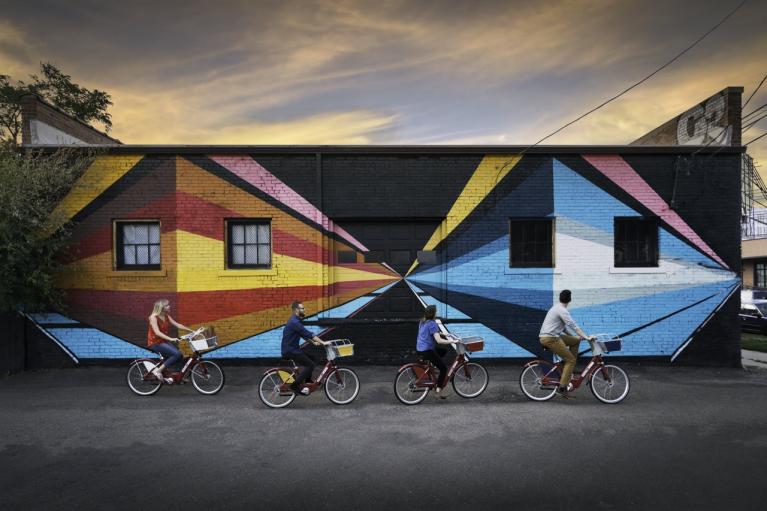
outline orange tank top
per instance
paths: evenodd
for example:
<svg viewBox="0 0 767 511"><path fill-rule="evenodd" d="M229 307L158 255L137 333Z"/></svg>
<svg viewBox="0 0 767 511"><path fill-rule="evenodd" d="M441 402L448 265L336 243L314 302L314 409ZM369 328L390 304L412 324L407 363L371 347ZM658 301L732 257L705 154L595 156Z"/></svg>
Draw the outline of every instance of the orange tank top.
<svg viewBox="0 0 767 511"><path fill-rule="evenodd" d="M150 322L148 327L147 340L147 345L150 347L154 345L159 344L166 342L166 340L156 335L154 331ZM163 320L159 315L156 316L158 328L164 335L169 335L169 322L167 317Z"/></svg>

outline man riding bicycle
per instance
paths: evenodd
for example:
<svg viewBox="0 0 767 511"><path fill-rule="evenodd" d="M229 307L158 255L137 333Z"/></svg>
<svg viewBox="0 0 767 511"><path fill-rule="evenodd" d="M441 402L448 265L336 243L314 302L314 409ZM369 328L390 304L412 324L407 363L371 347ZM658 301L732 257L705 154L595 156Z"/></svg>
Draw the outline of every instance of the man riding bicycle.
<svg viewBox="0 0 767 511"><path fill-rule="evenodd" d="M570 389L570 379L576 363L579 347L581 340L590 339L574 321L567 309L572 297L570 290L563 290L559 296L559 303L555 305L547 312L539 334L540 343L564 360L564 366L556 393L561 397L568 398ZM565 334L566 331L574 331L579 337Z"/></svg>
<svg viewBox="0 0 767 511"><path fill-rule="evenodd" d="M295 301L291 304L292 314L284 327L281 347L282 357L294 361L302 369L294 382L290 386L294 393L298 395L308 395L310 392L308 388L302 388L303 382L311 382L311 375L318 361L313 358L309 353L302 351L299 345L299 339L302 338L316 345L322 345L322 340L304 327L301 321L305 316L305 309L301 301Z"/></svg>

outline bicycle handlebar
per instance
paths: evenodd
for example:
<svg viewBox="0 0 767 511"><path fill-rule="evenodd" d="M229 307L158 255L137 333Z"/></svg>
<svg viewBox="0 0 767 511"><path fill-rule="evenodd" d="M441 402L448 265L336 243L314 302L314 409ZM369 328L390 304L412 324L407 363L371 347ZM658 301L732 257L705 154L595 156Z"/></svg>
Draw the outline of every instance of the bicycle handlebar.
<svg viewBox="0 0 767 511"><path fill-rule="evenodd" d="M190 340L194 337L202 333L205 329L205 327L199 327L199 328L185 335L177 337L181 340Z"/></svg>

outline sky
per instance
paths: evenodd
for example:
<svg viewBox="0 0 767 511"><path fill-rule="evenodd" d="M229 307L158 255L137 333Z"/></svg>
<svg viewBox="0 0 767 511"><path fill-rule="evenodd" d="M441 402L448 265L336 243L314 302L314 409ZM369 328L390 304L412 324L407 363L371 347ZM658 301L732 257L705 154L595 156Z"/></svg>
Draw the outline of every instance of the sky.
<svg viewBox="0 0 767 511"><path fill-rule="evenodd" d="M108 92L112 97L113 136L128 144L483 144L522 145L532 143L655 70L712 27L742 0L508 1L348 1L344 0L216 1L0 1L0 73L24 80L44 61L51 62L83 86ZM674 64L623 97L545 142L549 144L626 144L725 87L744 86L744 102L767 72L767 0L749 0L733 17ZM758 162L767 162L767 136L748 148ZM767 102L767 82L744 109L745 113ZM743 134L746 142L767 131L766 118Z"/></svg>

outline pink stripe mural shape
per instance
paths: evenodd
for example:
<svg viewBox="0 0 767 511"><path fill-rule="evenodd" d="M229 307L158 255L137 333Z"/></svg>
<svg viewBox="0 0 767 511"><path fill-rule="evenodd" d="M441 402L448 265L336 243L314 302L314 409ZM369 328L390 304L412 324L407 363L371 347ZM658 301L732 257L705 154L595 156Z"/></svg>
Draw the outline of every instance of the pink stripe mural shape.
<svg viewBox="0 0 767 511"><path fill-rule="evenodd" d="M212 160L259 189L325 229L338 235L362 251L368 250L364 245L343 229L339 227L319 210L291 188L272 174L249 156L209 156Z"/></svg>
<svg viewBox="0 0 767 511"><path fill-rule="evenodd" d="M585 160L649 209L656 215L683 235L695 246L725 268L729 269L728 265L718 256L676 212L672 210L669 206L629 164L618 155L581 155Z"/></svg>

